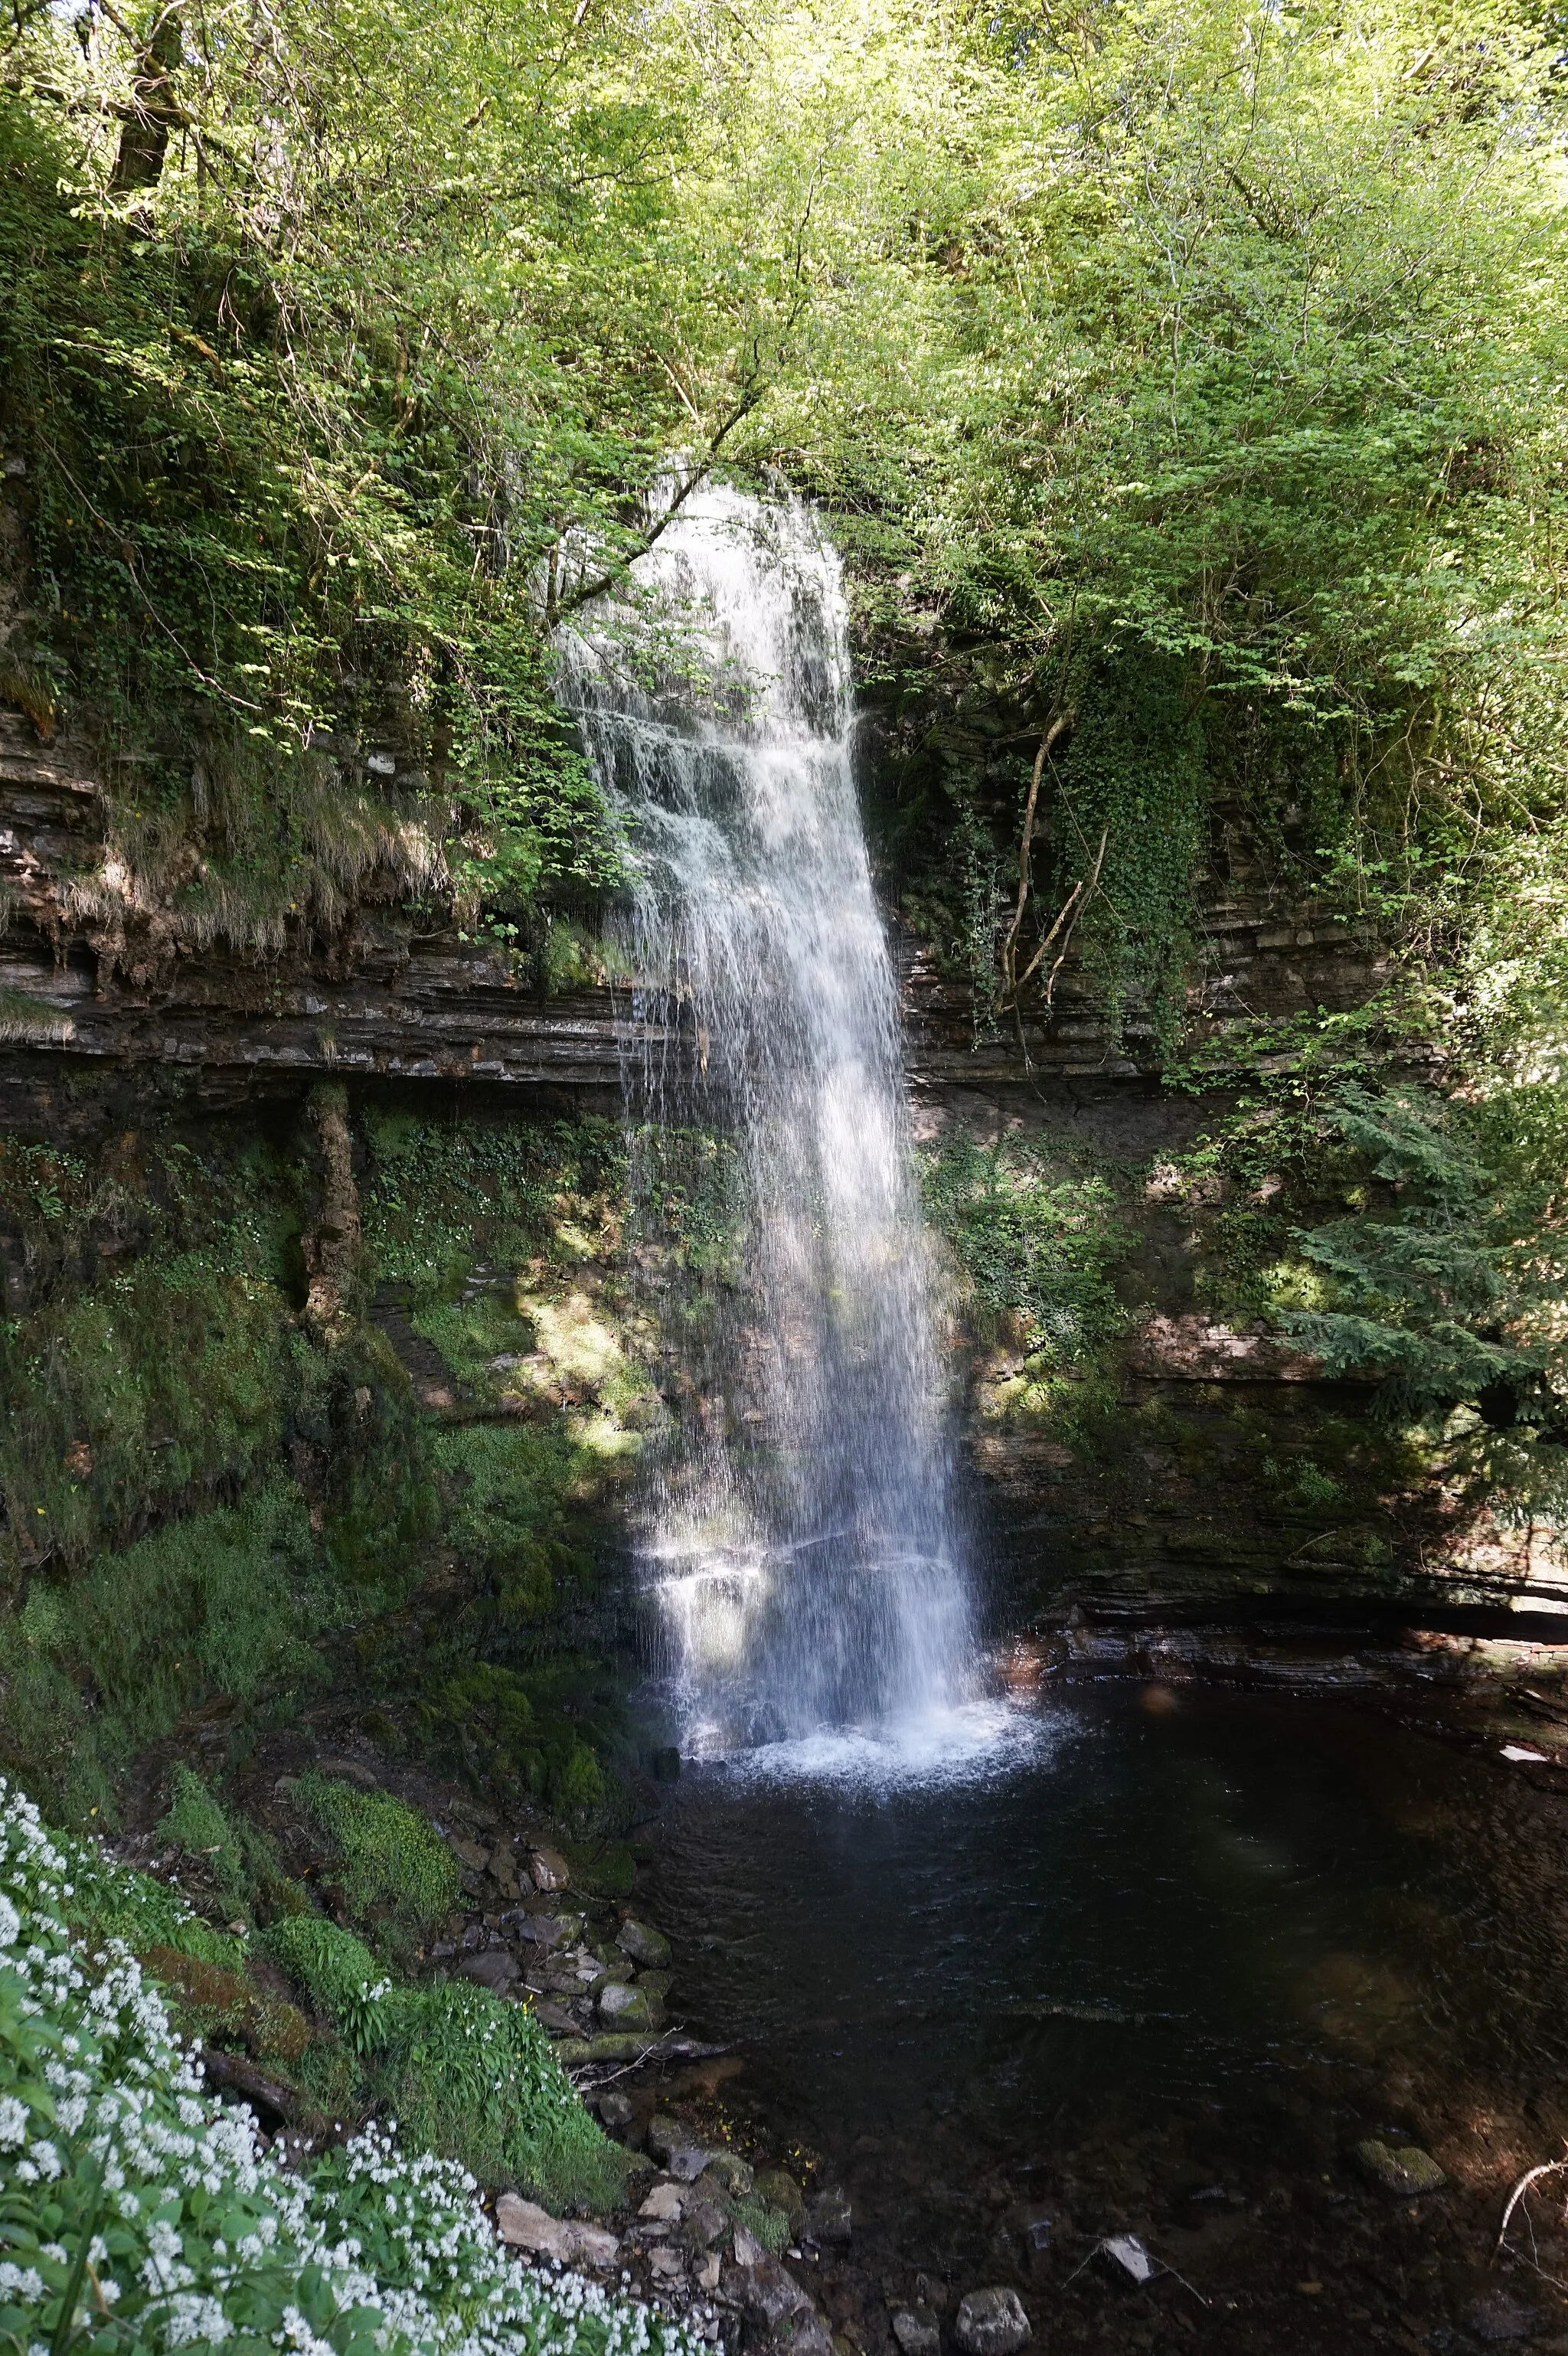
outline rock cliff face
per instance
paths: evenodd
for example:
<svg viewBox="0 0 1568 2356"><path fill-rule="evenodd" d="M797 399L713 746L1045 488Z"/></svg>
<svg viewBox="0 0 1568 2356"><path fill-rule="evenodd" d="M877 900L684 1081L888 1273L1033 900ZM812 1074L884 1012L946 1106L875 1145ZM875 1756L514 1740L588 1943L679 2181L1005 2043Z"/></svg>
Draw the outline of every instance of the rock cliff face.
<svg viewBox="0 0 1568 2356"><path fill-rule="evenodd" d="M360 903L331 940L298 937L264 958L204 941L173 903L144 904L123 888L104 917L102 802L81 748L41 744L27 722L0 716L0 1128L18 1138L82 1144L168 1113L187 1120L302 1100L323 1080L377 1090L610 1110L618 1103L623 1055L646 1044L607 988L541 998L497 952L421 930L392 897ZM1383 1602L1568 1610L1568 1569L1537 1534L1461 1527L1432 1479L1375 1437L1363 1389L1321 1382L1316 1365L1261 1333L1233 1331L1193 1301L1191 1237L1152 1183L1135 1211L1139 1233L1127 1280L1134 1316L1117 1371L1118 1398L1098 1437L1009 1414L1007 1352L980 1353L975 1369L972 1454L1004 1557L1045 1613L1073 1599L1110 1613L1212 1615L1269 1607L1347 1612ZM977 1026L971 994L908 939L902 942L910 1080L922 1135L957 1121L980 1140L1045 1128L1135 1172L1186 1149L1210 1115L1202 1101L1159 1088L1133 1024L1130 1045L1115 1048L1083 976L1069 965L1049 1025ZM1360 1004L1382 978L1376 942L1349 926L1303 923L1228 851L1222 822L1203 904L1205 937L1188 1006L1195 1037L1238 1018Z"/></svg>

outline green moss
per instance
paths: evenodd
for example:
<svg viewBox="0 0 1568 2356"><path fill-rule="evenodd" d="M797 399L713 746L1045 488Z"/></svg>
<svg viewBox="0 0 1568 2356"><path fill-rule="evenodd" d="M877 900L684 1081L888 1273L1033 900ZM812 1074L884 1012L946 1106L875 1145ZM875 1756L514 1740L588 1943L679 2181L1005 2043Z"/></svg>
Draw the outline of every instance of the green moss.
<svg viewBox="0 0 1568 2356"><path fill-rule="evenodd" d="M200 1867L230 1912L251 1915L259 1903L280 1902L286 1881L271 1839L250 1822L227 1811L208 1784L188 1766L177 1762L168 1775L166 1809L155 1830Z"/></svg>
<svg viewBox="0 0 1568 2356"><path fill-rule="evenodd" d="M347 1905L357 1917L382 1919L394 1945L411 1945L457 1902L460 1892L458 1870L451 1853L426 1816L389 1794L363 1791L313 1772L293 1783L294 1797L326 1836L335 1852Z"/></svg>
<svg viewBox="0 0 1568 2356"><path fill-rule="evenodd" d="M361 1189L362 1233L368 1262L376 1279L406 1284L422 1306L454 1297L475 1264L517 1267L531 1258L560 1255L557 1228L562 1217L598 1224L624 1192L624 1146L616 1125L598 1119L536 1125L468 1119L458 1126L392 1112L368 1119L373 1162Z"/></svg>
<svg viewBox="0 0 1568 2356"><path fill-rule="evenodd" d="M0 1445L0 1479L7 1502L11 1548L20 1568L41 1559L75 1565L156 1502L176 1499L194 1487L245 1478L279 1449L288 1375L287 1306L271 1283L231 1271L209 1252L191 1252L144 1263L24 1323L0 1348L7 1411Z"/></svg>
<svg viewBox="0 0 1568 2356"><path fill-rule="evenodd" d="M785 2247L791 2237L791 2220L786 2212L755 2194L734 2199L729 2205L735 2222L743 2227L768 2251L776 2254Z"/></svg>
<svg viewBox="0 0 1568 2356"><path fill-rule="evenodd" d="M56 1586L36 1581L14 1626L16 1637L0 1676L0 1748L28 1769L59 1815L75 1821L107 1806L114 1780L139 1749L171 1733L182 1713L214 1694L249 1700L268 1685L314 1685L325 1672L309 1637L341 1616L341 1604L320 1570L303 1496L293 1483L275 1476L239 1504L171 1524L122 1553L101 1556L78 1579Z"/></svg>
<svg viewBox="0 0 1568 2356"><path fill-rule="evenodd" d="M479 1786L528 1794L572 1817L592 1817L603 1806L610 1785L592 1738L607 1752L620 1747L618 1714L604 1690L613 1683L600 1664L559 1662L526 1674L488 1662L469 1664L435 1687L422 1700L421 1719L435 1758Z"/></svg>

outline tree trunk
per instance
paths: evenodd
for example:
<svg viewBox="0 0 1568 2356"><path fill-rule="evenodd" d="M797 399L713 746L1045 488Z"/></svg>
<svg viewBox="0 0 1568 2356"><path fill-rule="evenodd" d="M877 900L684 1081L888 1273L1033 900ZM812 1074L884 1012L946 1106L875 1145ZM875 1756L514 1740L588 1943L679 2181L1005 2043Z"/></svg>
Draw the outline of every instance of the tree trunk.
<svg viewBox="0 0 1568 2356"><path fill-rule="evenodd" d="M133 86L130 114L124 123L110 185L110 194L127 194L155 187L161 177L172 128L179 116L174 99L172 77L182 58L182 22L178 6L170 6L159 19L150 43L140 59Z"/></svg>

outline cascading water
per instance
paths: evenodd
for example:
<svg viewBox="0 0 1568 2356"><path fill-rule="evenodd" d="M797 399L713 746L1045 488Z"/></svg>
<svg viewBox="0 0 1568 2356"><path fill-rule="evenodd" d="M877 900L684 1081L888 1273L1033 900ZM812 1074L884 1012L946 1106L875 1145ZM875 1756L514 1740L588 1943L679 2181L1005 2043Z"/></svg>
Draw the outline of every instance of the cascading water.
<svg viewBox="0 0 1568 2356"><path fill-rule="evenodd" d="M769 1741L865 1720L914 1721L962 1697L973 1652L967 1586L955 1526L943 1381L933 1333L932 1276L906 1133L894 976L873 895L851 772L852 704L839 568L806 511L716 490L692 500L638 566L641 623L624 608L562 637L560 675L600 780L624 815L635 868L625 948L643 1037L658 1041L626 1075L646 1194L658 1196L672 1141L700 1123L723 1133L732 1259L728 1281L708 1288L705 1355L686 1367L678 1444L664 1450L651 1479L645 1541L693 1748Z"/></svg>

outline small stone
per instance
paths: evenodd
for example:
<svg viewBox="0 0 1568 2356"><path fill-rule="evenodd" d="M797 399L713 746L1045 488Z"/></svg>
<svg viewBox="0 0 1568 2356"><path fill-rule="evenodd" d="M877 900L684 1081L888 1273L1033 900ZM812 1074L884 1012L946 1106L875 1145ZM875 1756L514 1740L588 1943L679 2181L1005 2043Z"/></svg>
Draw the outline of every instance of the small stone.
<svg viewBox="0 0 1568 2356"><path fill-rule="evenodd" d="M891 2329L903 2356L940 2356L940 2329L935 2319L928 2314L899 2309L891 2316Z"/></svg>
<svg viewBox="0 0 1568 2356"><path fill-rule="evenodd" d="M654 2027L652 2009L645 1995L639 1987L617 1982L610 1982L601 1989L598 1998L598 2008L602 2018L624 2029Z"/></svg>
<svg viewBox="0 0 1568 2356"><path fill-rule="evenodd" d="M750 2268L759 2265L767 2254L760 2241L743 2225L737 2223L733 2229L732 2248L735 2262L739 2266Z"/></svg>
<svg viewBox="0 0 1568 2356"><path fill-rule="evenodd" d="M673 2183L665 2182L655 2185L639 2209L638 2214L643 2219L656 2222L675 2222L680 2220L688 2195L682 2188Z"/></svg>
<svg viewBox="0 0 1568 2356"><path fill-rule="evenodd" d="M1134 2282L1140 2285L1149 2282L1155 2272L1155 2265L1146 2245L1136 2235L1110 2236L1099 2244L1099 2254L1112 2261Z"/></svg>
<svg viewBox="0 0 1568 2356"><path fill-rule="evenodd" d="M504 1947L494 1947L465 1956L459 1968L462 1976L498 1993L513 1986L520 1979L520 1969L516 1958Z"/></svg>
<svg viewBox="0 0 1568 2356"><path fill-rule="evenodd" d="M698 2270L696 2277L699 2288L710 2295L718 2290L720 2279L721 2263L719 2253L715 2251L709 2254Z"/></svg>
<svg viewBox="0 0 1568 2356"><path fill-rule="evenodd" d="M595 2104L600 2119L608 2131L622 2136L632 2126L635 2116L635 2106L629 2097L617 2090L611 2089L598 2095Z"/></svg>
<svg viewBox="0 0 1568 2356"><path fill-rule="evenodd" d="M1388 2191L1403 2199L1436 2191L1447 2184L1445 2174L1431 2156L1415 2146L1392 2147L1371 2137L1356 2145L1355 2156L1369 2177Z"/></svg>
<svg viewBox="0 0 1568 2356"><path fill-rule="evenodd" d="M515 1892L518 1886L517 1860L511 1849L505 1845L498 1844L489 1854L488 1869L491 1875L506 1891Z"/></svg>
<svg viewBox="0 0 1568 2356"><path fill-rule="evenodd" d="M537 2205L512 2192L503 2192L496 2202L496 2219L498 2236L505 2244L540 2257L568 2261L573 2229Z"/></svg>
<svg viewBox="0 0 1568 2356"><path fill-rule="evenodd" d="M454 1854L462 1863L475 1872L483 1872L488 1864L489 1851L470 1837L453 1837L450 1845Z"/></svg>
<svg viewBox="0 0 1568 2356"><path fill-rule="evenodd" d="M672 1952L668 1941L656 1928L629 1915L622 1925L617 1943L635 1964L655 1969L667 1969L672 1962Z"/></svg>
<svg viewBox="0 0 1568 2356"><path fill-rule="evenodd" d="M1029 2319L1015 2290L994 2286L971 2292L961 2300L954 2326L955 2340L965 2356L1016 2356L1032 2336Z"/></svg>
<svg viewBox="0 0 1568 2356"><path fill-rule="evenodd" d="M553 1891L570 1887L571 1869L560 1853L550 1847L540 1847L531 1851L529 1857L529 1870L536 1888L542 1891Z"/></svg>
<svg viewBox="0 0 1568 2356"><path fill-rule="evenodd" d="M1499 2287L1476 2299L1465 2312L1466 2328L1482 2341L1498 2342L1527 2339L1536 2335L1543 2323L1541 2310L1506 2288Z"/></svg>
<svg viewBox="0 0 1568 2356"><path fill-rule="evenodd" d="M821 2191L806 2209L802 2229L806 2238L816 2244L839 2244L848 2242L851 2236L851 2207L842 2190L831 2189Z"/></svg>
<svg viewBox="0 0 1568 2356"><path fill-rule="evenodd" d="M656 2279L670 2284L683 2274L683 2262L680 2254L672 2248L656 2248L649 2254L648 2264L650 2271Z"/></svg>

